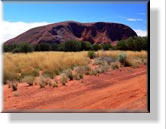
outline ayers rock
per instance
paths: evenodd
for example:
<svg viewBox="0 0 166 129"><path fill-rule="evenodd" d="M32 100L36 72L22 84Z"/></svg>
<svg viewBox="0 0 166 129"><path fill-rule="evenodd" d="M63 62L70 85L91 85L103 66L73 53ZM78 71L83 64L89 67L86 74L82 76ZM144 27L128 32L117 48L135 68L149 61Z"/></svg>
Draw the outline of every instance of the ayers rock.
<svg viewBox="0 0 166 129"><path fill-rule="evenodd" d="M67 22L63 22L51 24L39 27L34 28L27 31L14 38L7 41L6 44L20 43L25 42L32 44L45 43L60 43L69 40L73 39L76 40L88 41L92 43L103 43L108 42L112 43L112 42L116 41L130 37L137 36L136 32L134 31L129 27L125 25L117 23L100 22L88 23L81 23L73 21L65 21Z"/></svg>

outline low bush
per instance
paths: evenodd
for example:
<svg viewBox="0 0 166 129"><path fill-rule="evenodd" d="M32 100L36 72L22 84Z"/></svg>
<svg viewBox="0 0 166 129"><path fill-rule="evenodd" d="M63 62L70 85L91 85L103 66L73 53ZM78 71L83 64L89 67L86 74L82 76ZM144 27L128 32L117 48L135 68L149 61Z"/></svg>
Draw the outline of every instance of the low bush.
<svg viewBox="0 0 166 129"><path fill-rule="evenodd" d="M54 87L52 88L58 87L58 83L54 80L49 80L49 86Z"/></svg>
<svg viewBox="0 0 166 129"><path fill-rule="evenodd" d="M41 75L40 77L39 75L39 82L40 88L45 88L45 87L48 83L48 78L45 77Z"/></svg>
<svg viewBox="0 0 166 129"><path fill-rule="evenodd" d="M34 76L24 76L26 77L22 78L22 82L26 82L28 84L30 85L28 86L32 86L34 81Z"/></svg>
<svg viewBox="0 0 166 129"><path fill-rule="evenodd" d="M73 80L73 74L71 69L68 69L63 72L64 73L65 73L68 79L69 77L69 80Z"/></svg>
<svg viewBox="0 0 166 129"><path fill-rule="evenodd" d="M91 68L87 65L85 66L83 66L84 72L84 74L89 75L91 71Z"/></svg>
<svg viewBox="0 0 166 129"><path fill-rule="evenodd" d="M12 89L12 91L17 91L17 89L18 83L16 81L12 81L11 87Z"/></svg>
<svg viewBox="0 0 166 129"><path fill-rule="evenodd" d="M98 51L98 50L102 49L102 45L98 44L100 43L96 43L92 45L92 47L94 51Z"/></svg>
<svg viewBox="0 0 166 129"><path fill-rule="evenodd" d="M96 76L98 74L98 70L94 69L95 70L91 70L91 75L95 75Z"/></svg>
<svg viewBox="0 0 166 129"><path fill-rule="evenodd" d="M118 56L118 61L123 65L125 65L127 57L128 56L124 53L120 53Z"/></svg>
<svg viewBox="0 0 166 129"><path fill-rule="evenodd" d="M61 76L61 81L62 85L66 85L67 81L67 75L64 73L62 73Z"/></svg>
<svg viewBox="0 0 166 129"><path fill-rule="evenodd" d="M94 62L95 65L99 65L112 64L110 63L117 61L111 57L107 56L103 56L101 57L96 58L95 57Z"/></svg>
<svg viewBox="0 0 166 129"><path fill-rule="evenodd" d="M134 36L136 37L131 37L125 40L120 40L117 45L116 48L116 49L121 50L132 50L136 51L147 50L148 41L147 37L140 37Z"/></svg>
<svg viewBox="0 0 166 129"><path fill-rule="evenodd" d="M104 50L108 50L112 49L112 45L109 43L106 43L102 44L103 51Z"/></svg>
<svg viewBox="0 0 166 129"><path fill-rule="evenodd" d="M94 51L90 51L88 52L88 56L90 59L94 59L96 57L96 53Z"/></svg>
<svg viewBox="0 0 166 129"><path fill-rule="evenodd" d="M127 66L138 67L139 65L144 63L142 59L140 58L127 58L125 64Z"/></svg>
<svg viewBox="0 0 166 129"><path fill-rule="evenodd" d="M113 62L112 64L111 62L111 67L113 70L118 69L122 66L121 65L120 62Z"/></svg>

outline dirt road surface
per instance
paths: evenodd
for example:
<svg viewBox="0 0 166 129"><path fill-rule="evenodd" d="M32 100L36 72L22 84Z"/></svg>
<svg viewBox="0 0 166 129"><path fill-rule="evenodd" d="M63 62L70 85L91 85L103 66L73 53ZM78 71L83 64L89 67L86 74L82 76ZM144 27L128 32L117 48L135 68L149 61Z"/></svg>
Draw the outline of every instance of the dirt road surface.
<svg viewBox="0 0 166 129"><path fill-rule="evenodd" d="M85 76L84 79L80 80L69 81L65 86L60 85L58 88L53 88L48 86L45 88L39 88L39 86L24 86L20 84L18 87L18 96L15 96L13 92L9 89L7 85L4 86L4 95L3 112L147 112L147 70L145 64L137 68L126 67L115 70L111 70L98 76Z"/></svg>

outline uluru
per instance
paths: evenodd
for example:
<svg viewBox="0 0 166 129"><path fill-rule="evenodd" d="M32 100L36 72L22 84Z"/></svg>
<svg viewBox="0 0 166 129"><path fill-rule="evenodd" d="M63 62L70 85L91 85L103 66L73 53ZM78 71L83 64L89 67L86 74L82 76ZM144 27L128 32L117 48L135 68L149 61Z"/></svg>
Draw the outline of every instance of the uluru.
<svg viewBox="0 0 166 129"><path fill-rule="evenodd" d="M66 22L61 22L33 28L21 34L16 37L5 42L5 44L16 44L20 43L25 42L32 44L47 43L60 43L69 40L75 40L88 41L92 43L110 43L131 37L137 36L136 32L130 28L130 27L123 24L106 22L100 22L86 23L82 23L74 21L64 21Z"/></svg>

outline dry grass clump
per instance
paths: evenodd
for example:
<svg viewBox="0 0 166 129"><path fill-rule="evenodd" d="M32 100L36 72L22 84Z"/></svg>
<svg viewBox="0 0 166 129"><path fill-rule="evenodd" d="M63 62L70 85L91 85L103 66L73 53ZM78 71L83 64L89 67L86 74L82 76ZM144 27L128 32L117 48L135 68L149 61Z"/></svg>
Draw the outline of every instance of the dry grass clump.
<svg viewBox="0 0 166 129"><path fill-rule="evenodd" d="M39 80L38 80L40 87L41 88L45 88L45 87L48 83L48 78L47 78L42 75L40 77L39 75Z"/></svg>
<svg viewBox="0 0 166 129"><path fill-rule="evenodd" d="M31 75L23 77L21 81L24 82L25 82L30 86L32 86L35 78L34 76L29 76Z"/></svg>
<svg viewBox="0 0 166 129"><path fill-rule="evenodd" d="M18 86L18 82L16 81L7 81L8 87L12 89L12 91L17 91L18 87L17 89Z"/></svg>
<svg viewBox="0 0 166 129"><path fill-rule="evenodd" d="M102 56L94 59L94 63L92 64L97 65L104 65L109 64L110 66L111 63L117 61L113 58L108 56Z"/></svg>
<svg viewBox="0 0 166 129"><path fill-rule="evenodd" d="M144 64L145 63L144 60L143 60L140 58L127 58L125 63L127 67L128 66L137 67L141 64Z"/></svg>
<svg viewBox="0 0 166 129"><path fill-rule="evenodd" d="M121 63L117 61L112 63L111 62L111 67L113 70L118 69L121 67Z"/></svg>
<svg viewBox="0 0 166 129"><path fill-rule="evenodd" d="M147 57L147 52L145 51L124 51L116 50L112 50L110 51L98 51L96 55L98 56L96 57L101 57L105 56L108 57L112 57L113 59L117 59L118 55L122 53L124 53L128 56L126 57L135 57L133 58L137 57L146 59Z"/></svg>
<svg viewBox="0 0 166 129"><path fill-rule="evenodd" d="M69 77L69 80L73 80L73 74L71 69L68 69L63 72L64 73L65 73L68 79Z"/></svg>
<svg viewBox="0 0 166 129"><path fill-rule="evenodd" d="M54 80L51 80L50 78L49 82L49 86L54 87L52 88L58 87L58 83Z"/></svg>
<svg viewBox="0 0 166 129"><path fill-rule="evenodd" d="M75 66L83 65L87 65L88 64L90 60L87 55L87 52L35 52L33 53L29 53L25 54L21 53L19 54L5 53L4 56L4 79L5 83L7 80L18 80L25 76L29 75L34 76L38 76L39 71L41 71L45 74L49 74L52 79L54 76L54 75L59 74L64 70L67 69L72 68ZM21 76L18 75L21 74Z"/></svg>
<svg viewBox="0 0 166 129"><path fill-rule="evenodd" d="M61 81L62 85L66 85L67 81L67 75L64 73L62 73L61 76Z"/></svg>

